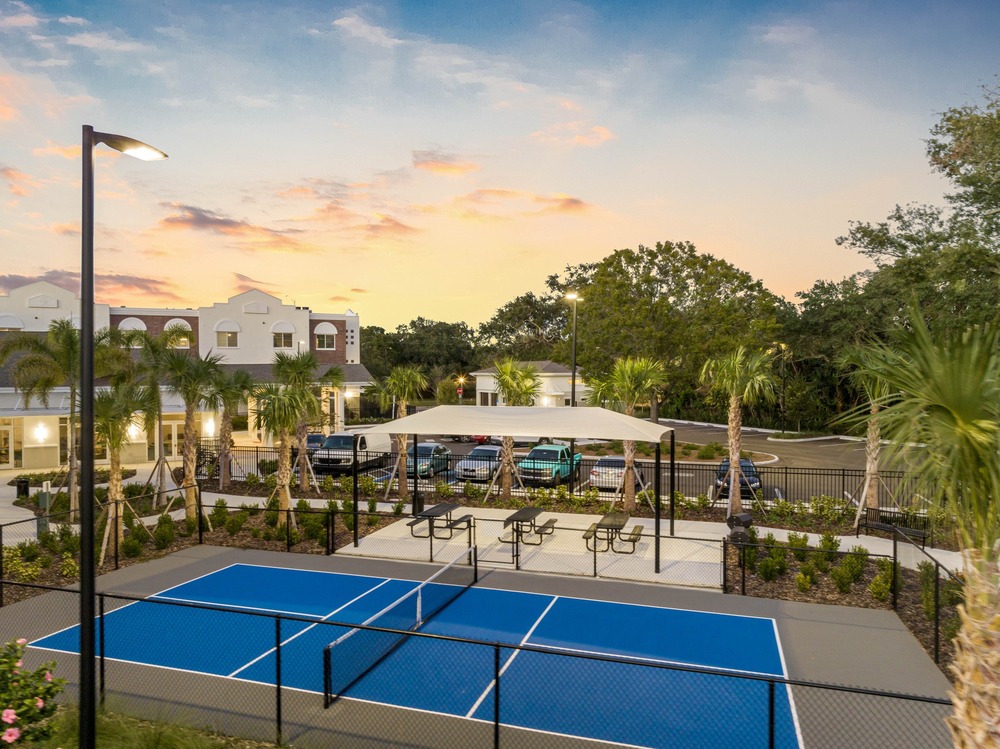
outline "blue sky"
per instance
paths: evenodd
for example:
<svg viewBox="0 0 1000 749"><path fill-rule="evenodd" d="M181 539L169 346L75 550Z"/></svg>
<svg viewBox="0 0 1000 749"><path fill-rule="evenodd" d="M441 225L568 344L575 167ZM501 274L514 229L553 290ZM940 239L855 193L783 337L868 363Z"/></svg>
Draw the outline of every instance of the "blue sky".
<svg viewBox="0 0 1000 749"><path fill-rule="evenodd" d="M835 280L865 267L862 258L834 243L852 220L880 220L899 202L941 202L948 186L927 167L923 143L941 110L977 100L980 86L996 81L1000 2L392 2L386 3L32 2L0 2L0 287L42 277L73 286L79 277L80 125L143 139L170 154L168 162L141 163L100 148L97 164L97 299L134 306L200 306L253 287L319 311L356 310L364 323L392 327L418 316L478 324L515 295L542 288L545 277L573 264L600 259L617 248L681 239L736 264L788 299L820 279Z"/></svg>

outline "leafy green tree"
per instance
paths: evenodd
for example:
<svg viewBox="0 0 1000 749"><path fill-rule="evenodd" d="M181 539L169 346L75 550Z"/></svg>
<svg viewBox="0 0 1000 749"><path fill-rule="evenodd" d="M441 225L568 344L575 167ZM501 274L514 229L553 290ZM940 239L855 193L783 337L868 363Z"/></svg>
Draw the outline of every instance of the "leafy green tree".
<svg viewBox="0 0 1000 749"><path fill-rule="evenodd" d="M4 365L13 357L17 357L12 366L12 376L16 387L24 395L27 406L36 398L47 408L50 394L56 387L67 387L69 391L68 442L68 481L70 498L71 518L75 519L79 508L77 447L78 429L77 418L80 382L80 332L68 318L52 321L45 336L29 333L13 333L0 338L0 366ZM100 377L118 369L122 364L123 350L110 342L110 331L103 329L95 334L94 354L95 374Z"/></svg>
<svg viewBox="0 0 1000 749"><path fill-rule="evenodd" d="M697 390L700 366L707 358L740 345L761 349L779 337L778 314L785 304L749 274L724 261L699 251L689 242L659 242L656 246L617 250L599 262L568 268L563 278L550 277L548 284L552 292L578 291L585 301L578 306L577 361L587 379L606 377L619 357L645 357L662 361L669 377L658 398L675 414L681 413L698 399ZM569 335L559 348L561 360L568 360ZM653 419L656 415L658 401L654 401Z"/></svg>
<svg viewBox="0 0 1000 749"><path fill-rule="evenodd" d="M493 363L496 369L495 380L501 399L506 406L532 406L541 390L541 382L537 368L530 364L516 362L512 359L508 358ZM514 445L513 436L503 436L501 448L501 486L503 500L510 500L514 467L513 449Z"/></svg>
<svg viewBox="0 0 1000 749"><path fill-rule="evenodd" d="M255 428L260 429L269 435L278 449L277 491L278 497L278 527L285 526L291 506L290 486L292 438L300 422L314 407L309 398L309 393L307 389L279 383L265 383L257 386L253 393L256 405Z"/></svg>
<svg viewBox="0 0 1000 749"><path fill-rule="evenodd" d="M724 397L728 402L728 422L727 429L729 460L729 514L742 512L740 456L742 431L742 413L744 405L750 406L760 402L774 402L776 383L770 354L761 351L755 352L740 346L728 354L706 361L701 371L701 379L711 392Z"/></svg>
<svg viewBox="0 0 1000 749"><path fill-rule="evenodd" d="M655 390L665 385L666 375L661 362L649 358L639 357L627 357L616 361L610 374L604 379L594 378L589 381L591 389L589 401L592 405L607 405L630 416L634 416L635 407L650 400ZM625 464L623 506L626 511L634 511L636 506L635 495L635 459L636 445L634 440L624 440L623 445Z"/></svg>
<svg viewBox="0 0 1000 749"><path fill-rule="evenodd" d="M220 375L221 356L209 354L203 356L176 349L169 349L163 353L163 376L168 391L181 397L184 403L185 413L183 443L183 489L185 493L185 512L188 520L196 522L197 512L196 450L198 437L195 416L199 408L213 399L217 380Z"/></svg>
<svg viewBox="0 0 1000 749"><path fill-rule="evenodd" d="M960 332L932 332L920 317L914 313L910 330L901 331L893 342L872 344L864 361L869 376L885 383L887 395L881 399L881 410L875 415L889 444L889 463L917 469L928 485L940 489L935 500L956 519L964 571L964 599L960 630L955 640L953 715L947 720L956 748L965 749L1000 745L1000 692L995 688L1000 675L1000 543L1000 463L997 459L1000 443L1000 331L995 324ZM858 420L870 417L863 408L858 410Z"/></svg>
<svg viewBox="0 0 1000 749"><path fill-rule="evenodd" d="M418 366L396 366L387 377L376 381L367 389L367 393L375 396L382 409L390 408L394 402L396 407L395 419L406 417L408 403L419 397L427 388L429 381ZM400 498L406 500L410 494L406 479L406 455L408 435L404 434L395 434L397 449L397 473Z"/></svg>
<svg viewBox="0 0 1000 749"><path fill-rule="evenodd" d="M384 328L376 326L363 326L360 331L360 344L361 360L372 375L376 378L382 378L388 375L392 368L402 363L398 358L397 351L400 339L400 334L393 332L387 332Z"/></svg>
<svg viewBox="0 0 1000 749"><path fill-rule="evenodd" d="M477 336L477 359L480 367L498 359L507 357L520 361L538 361L552 359L555 348L567 324L566 307L560 296L554 293L538 296L528 291L502 306L487 322L480 324Z"/></svg>

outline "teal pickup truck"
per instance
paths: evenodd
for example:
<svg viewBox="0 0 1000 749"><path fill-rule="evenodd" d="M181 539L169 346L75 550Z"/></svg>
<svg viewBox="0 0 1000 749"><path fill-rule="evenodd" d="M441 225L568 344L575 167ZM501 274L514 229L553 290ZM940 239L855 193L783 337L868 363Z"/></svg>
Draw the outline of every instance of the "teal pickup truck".
<svg viewBox="0 0 1000 749"><path fill-rule="evenodd" d="M517 469L523 483L527 485L537 485L554 486L567 481L572 473L575 480L579 479L582 456L578 453L571 456L569 448L563 445L550 444L535 446L517 465Z"/></svg>

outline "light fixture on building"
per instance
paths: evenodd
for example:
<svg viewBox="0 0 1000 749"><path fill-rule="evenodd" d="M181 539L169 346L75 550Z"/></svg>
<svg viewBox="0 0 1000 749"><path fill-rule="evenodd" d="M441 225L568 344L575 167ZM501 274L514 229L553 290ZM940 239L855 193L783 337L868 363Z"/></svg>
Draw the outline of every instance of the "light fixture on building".
<svg viewBox="0 0 1000 749"><path fill-rule="evenodd" d="M35 438L38 443L43 443L47 440L49 433L47 426L43 423L38 423L33 432Z"/></svg>
<svg viewBox="0 0 1000 749"><path fill-rule="evenodd" d="M127 430L127 434L128 438L131 442L135 442L138 438L140 434L140 429L138 425L133 423L128 426Z"/></svg>
<svg viewBox="0 0 1000 749"><path fill-rule="evenodd" d="M215 434L215 423L214 418L210 417L205 421L203 428L204 435L207 437L213 437Z"/></svg>

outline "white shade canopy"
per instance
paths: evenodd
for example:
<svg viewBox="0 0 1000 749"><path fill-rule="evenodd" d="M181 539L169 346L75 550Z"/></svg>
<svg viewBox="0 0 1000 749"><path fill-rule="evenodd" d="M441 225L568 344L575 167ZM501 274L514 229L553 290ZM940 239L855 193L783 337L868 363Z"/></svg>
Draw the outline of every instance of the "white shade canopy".
<svg viewBox="0 0 1000 749"><path fill-rule="evenodd" d="M659 442L672 428L598 407L573 408L569 407L546 408L540 407L485 407L439 406L397 420L367 428L366 433L433 435L468 435L475 434L572 439L613 439L643 442Z"/></svg>

